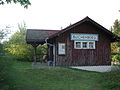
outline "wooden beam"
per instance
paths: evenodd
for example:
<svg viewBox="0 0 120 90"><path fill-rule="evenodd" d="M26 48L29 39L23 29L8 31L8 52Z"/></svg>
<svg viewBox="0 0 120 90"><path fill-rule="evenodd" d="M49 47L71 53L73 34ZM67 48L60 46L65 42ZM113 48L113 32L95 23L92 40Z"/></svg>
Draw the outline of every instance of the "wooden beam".
<svg viewBox="0 0 120 90"><path fill-rule="evenodd" d="M33 46L34 50L34 65L36 63L37 59L37 46L40 44L30 44Z"/></svg>

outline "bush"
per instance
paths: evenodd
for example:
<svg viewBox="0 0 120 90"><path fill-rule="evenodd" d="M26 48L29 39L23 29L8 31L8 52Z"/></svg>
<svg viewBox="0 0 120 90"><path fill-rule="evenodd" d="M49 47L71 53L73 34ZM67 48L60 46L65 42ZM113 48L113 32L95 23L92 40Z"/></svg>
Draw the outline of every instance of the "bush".
<svg viewBox="0 0 120 90"><path fill-rule="evenodd" d="M6 50L9 52L6 54L13 56L14 56L15 59L19 61L26 61L33 62L34 58L33 60L34 54L33 50L34 52L32 45L28 45L25 43L26 44L22 44L18 46L17 44L18 47L10 47L8 48L7 46ZM42 60L43 56L47 55L46 54L46 51L47 45L41 45L43 46L38 46L37 49L37 56L38 60L36 61L38 61Z"/></svg>
<svg viewBox="0 0 120 90"><path fill-rule="evenodd" d="M114 55L112 59L115 60L120 60L120 55Z"/></svg>
<svg viewBox="0 0 120 90"><path fill-rule="evenodd" d="M120 53L112 53L112 63L115 64L119 65L120 63Z"/></svg>

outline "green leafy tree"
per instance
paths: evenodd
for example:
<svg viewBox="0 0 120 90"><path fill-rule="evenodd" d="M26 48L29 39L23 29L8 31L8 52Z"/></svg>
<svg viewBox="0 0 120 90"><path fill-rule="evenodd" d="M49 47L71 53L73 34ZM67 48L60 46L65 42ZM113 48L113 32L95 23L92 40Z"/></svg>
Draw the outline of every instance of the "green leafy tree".
<svg viewBox="0 0 120 90"><path fill-rule="evenodd" d="M4 29L0 30L0 59L3 53L3 44L1 43L3 38L4 38L4 34L3 30Z"/></svg>
<svg viewBox="0 0 120 90"><path fill-rule="evenodd" d="M120 53L119 55L120 51L120 40L117 40L117 42L112 43L111 48L112 46L112 53L115 53L112 57L113 60L120 60ZM120 37L120 21L117 19L116 19L113 26L112 25L111 30L116 36Z"/></svg>
<svg viewBox="0 0 120 90"><path fill-rule="evenodd" d="M6 43L5 47L6 45L5 51L6 49L9 53L10 54L14 56L16 56L14 57L18 60L27 61L33 61L33 49L32 45L28 45L25 40L26 31L26 27L24 23L24 25L19 25L21 24L18 25L19 29L16 33L14 33L8 43ZM38 54L44 55L46 52L46 46L41 46L37 48Z"/></svg>
<svg viewBox="0 0 120 90"><path fill-rule="evenodd" d="M0 57L4 55L5 54L4 47L3 40L5 40L5 36L6 38L9 33L10 33L7 25L6 28L2 29L0 29Z"/></svg>
<svg viewBox="0 0 120 90"><path fill-rule="evenodd" d="M7 39L7 35L11 33L10 27L11 28L10 26L6 26L5 28L0 29L0 43L2 43L3 38L5 41L5 36Z"/></svg>
<svg viewBox="0 0 120 90"><path fill-rule="evenodd" d="M24 36L25 36L26 30L25 25L21 26L23 25L18 25L19 29L16 33L13 34L8 43L6 43L5 48L6 46L5 50L7 50L10 54L14 55L17 59L29 59L30 57L31 56L27 55L30 51L30 46L26 44Z"/></svg>
<svg viewBox="0 0 120 90"><path fill-rule="evenodd" d="M116 35L120 37L120 22L117 18L117 20L115 20L113 27L111 29L112 32ZM113 43L112 46L112 50L118 52L120 51L120 41Z"/></svg>
<svg viewBox="0 0 120 90"><path fill-rule="evenodd" d="M23 6L25 7L23 8L28 8L29 4L30 6L31 4L29 0L0 0L0 5L8 4L13 2L13 3L17 4L15 3L19 3Z"/></svg>
<svg viewBox="0 0 120 90"><path fill-rule="evenodd" d="M119 36L120 36L120 21L117 19L116 19L113 26L113 33Z"/></svg>
<svg viewBox="0 0 120 90"><path fill-rule="evenodd" d="M4 31L4 29L0 29L0 43L1 43L6 34Z"/></svg>

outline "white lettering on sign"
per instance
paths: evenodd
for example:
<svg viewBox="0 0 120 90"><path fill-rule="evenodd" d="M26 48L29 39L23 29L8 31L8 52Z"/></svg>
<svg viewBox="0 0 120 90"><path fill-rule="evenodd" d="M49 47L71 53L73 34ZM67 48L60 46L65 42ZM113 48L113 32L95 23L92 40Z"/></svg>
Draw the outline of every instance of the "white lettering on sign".
<svg viewBox="0 0 120 90"><path fill-rule="evenodd" d="M85 40L94 41L98 41L98 34L81 34L75 33L71 33L71 40Z"/></svg>

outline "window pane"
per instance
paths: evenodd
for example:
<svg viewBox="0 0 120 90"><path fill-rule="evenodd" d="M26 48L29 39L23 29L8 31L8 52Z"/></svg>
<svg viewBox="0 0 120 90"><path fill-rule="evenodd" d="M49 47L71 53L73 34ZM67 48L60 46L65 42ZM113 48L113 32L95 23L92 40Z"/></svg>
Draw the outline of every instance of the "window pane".
<svg viewBox="0 0 120 90"><path fill-rule="evenodd" d="M74 48L79 49L95 49L95 41L74 41Z"/></svg>
<svg viewBox="0 0 120 90"><path fill-rule="evenodd" d="M87 48L87 42L83 42L82 44L82 48Z"/></svg>
<svg viewBox="0 0 120 90"><path fill-rule="evenodd" d="M89 42L89 47L90 49L94 49L94 42Z"/></svg>
<svg viewBox="0 0 120 90"><path fill-rule="evenodd" d="M76 48L81 48L81 42L76 42Z"/></svg>
<svg viewBox="0 0 120 90"><path fill-rule="evenodd" d="M65 54L65 43L59 43L58 50L58 54Z"/></svg>

